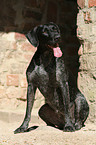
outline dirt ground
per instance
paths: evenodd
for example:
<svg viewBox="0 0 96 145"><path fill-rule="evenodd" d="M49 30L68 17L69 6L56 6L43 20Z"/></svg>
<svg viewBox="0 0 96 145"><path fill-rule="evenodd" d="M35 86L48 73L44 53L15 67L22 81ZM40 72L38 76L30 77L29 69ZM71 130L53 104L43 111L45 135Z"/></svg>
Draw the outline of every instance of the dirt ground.
<svg viewBox="0 0 96 145"><path fill-rule="evenodd" d="M14 115L10 114L12 115L9 114L9 119L8 121L8 117L6 118L8 115L6 112L4 117L4 111L3 114L1 112L0 115L1 115L3 119L0 120L0 145L96 145L96 126L95 124L87 123L86 126L79 131L71 132L64 132L59 130L52 127L46 126L46 124L37 117L33 117L33 124L31 120L30 127L34 126L38 126L39 127L29 132L17 134L13 134L15 133L13 131L18 127L19 127L22 121L23 117L22 115L18 117L18 114L17 116L13 114ZM21 119L20 120L20 121L17 120Z"/></svg>

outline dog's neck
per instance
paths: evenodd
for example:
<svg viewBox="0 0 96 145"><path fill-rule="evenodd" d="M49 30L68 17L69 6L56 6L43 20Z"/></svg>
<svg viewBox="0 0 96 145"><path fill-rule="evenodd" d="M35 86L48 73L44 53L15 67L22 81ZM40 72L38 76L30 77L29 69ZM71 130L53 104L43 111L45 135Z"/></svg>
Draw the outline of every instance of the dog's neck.
<svg viewBox="0 0 96 145"><path fill-rule="evenodd" d="M47 45L43 44L42 44L38 46L37 50L41 56L42 55L47 54L52 56L53 54L53 50L48 47Z"/></svg>
<svg viewBox="0 0 96 145"><path fill-rule="evenodd" d="M37 55L38 60L36 61L40 62L39 61L41 62L42 60L42 64L45 66L43 67L47 67L50 63L51 65L51 63L55 64L55 59L57 58L55 58L52 50L48 48L44 45L39 45L37 49L36 55ZM54 60L54 63L53 62ZM40 63L38 63L38 64L39 64Z"/></svg>

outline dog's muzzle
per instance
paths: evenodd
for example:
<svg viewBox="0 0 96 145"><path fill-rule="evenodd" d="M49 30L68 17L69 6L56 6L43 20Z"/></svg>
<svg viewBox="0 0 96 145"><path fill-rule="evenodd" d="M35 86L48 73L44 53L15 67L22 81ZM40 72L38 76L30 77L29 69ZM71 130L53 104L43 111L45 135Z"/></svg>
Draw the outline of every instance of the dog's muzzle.
<svg viewBox="0 0 96 145"><path fill-rule="evenodd" d="M50 45L47 46L52 49L55 57L61 57L62 56L62 52L60 48L58 43L56 43L56 44L52 46Z"/></svg>

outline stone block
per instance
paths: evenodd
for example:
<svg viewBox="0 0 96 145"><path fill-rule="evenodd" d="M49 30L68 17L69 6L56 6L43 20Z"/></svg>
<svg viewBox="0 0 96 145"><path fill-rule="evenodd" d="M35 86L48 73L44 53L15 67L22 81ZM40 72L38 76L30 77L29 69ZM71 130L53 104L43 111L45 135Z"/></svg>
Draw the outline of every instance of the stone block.
<svg viewBox="0 0 96 145"><path fill-rule="evenodd" d="M89 0L88 2L88 6L89 8L95 6L96 6L96 0Z"/></svg>
<svg viewBox="0 0 96 145"><path fill-rule="evenodd" d="M91 54L87 54L83 56L80 56L80 60L79 58L80 64L80 69L83 70L96 70L96 64L95 66L96 62L96 54L93 53L91 56Z"/></svg>
<svg viewBox="0 0 96 145"><path fill-rule="evenodd" d="M27 81L26 77L22 77L24 78L21 78L20 82L20 86L23 88L26 88L27 86Z"/></svg>
<svg viewBox="0 0 96 145"><path fill-rule="evenodd" d="M84 43L83 53L85 54L89 53L93 54L91 53L96 53L96 41L93 40L93 41L88 40L90 41L86 40Z"/></svg>
<svg viewBox="0 0 96 145"><path fill-rule="evenodd" d="M92 73L94 72L90 71L84 71L86 72L82 71L78 73L78 85L79 89L83 92L81 93L85 93L84 94L90 102L95 102L96 100L96 92L95 94L96 90L96 80L94 78ZM94 73L96 73L95 71Z"/></svg>
<svg viewBox="0 0 96 145"><path fill-rule="evenodd" d="M92 29L92 34L90 35L94 35L92 36L96 37L96 24L93 24ZM96 41L96 38L95 39Z"/></svg>
<svg viewBox="0 0 96 145"><path fill-rule="evenodd" d="M84 20L85 24L87 24L92 23L91 16L90 17L90 13L91 12L88 11L84 12Z"/></svg>
<svg viewBox="0 0 96 145"><path fill-rule="evenodd" d="M28 61L32 61L31 60L34 54L33 52L30 56L30 54L24 54L24 58Z"/></svg>
<svg viewBox="0 0 96 145"><path fill-rule="evenodd" d="M20 95L20 89L18 87L16 87L17 85L15 86L16 85L12 86L13 84L9 87L6 90L6 96L7 96L7 99L12 99L12 100L19 97L18 96ZM16 84L16 83L15 83ZM15 101L15 100L14 100Z"/></svg>
<svg viewBox="0 0 96 145"><path fill-rule="evenodd" d="M80 8L84 8L85 4L85 0L77 0L77 4L78 4Z"/></svg>
<svg viewBox="0 0 96 145"><path fill-rule="evenodd" d="M96 106L92 103L88 105L91 105L88 107L90 107L89 120L91 123L96 123Z"/></svg>
<svg viewBox="0 0 96 145"><path fill-rule="evenodd" d="M27 99L27 88L21 88L21 94L19 100L24 101L28 100Z"/></svg>
<svg viewBox="0 0 96 145"><path fill-rule="evenodd" d="M13 42L12 45L11 49L16 50L17 48L16 42Z"/></svg>
<svg viewBox="0 0 96 145"><path fill-rule="evenodd" d="M13 74L24 74L26 69L26 64L14 61L13 63L11 60L10 65L10 73ZM21 59L23 63L23 60L25 63L25 60ZM20 58L19 57L19 59L20 59Z"/></svg>
<svg viewBox="0 0 96 145"><path fill-rule="evenodd" d="M88 55L86 56L87 64L89 70L96 70L96 54L91 54L93 55Z"/></svg>
<svg viewBox="0 0 96 145"><path fill-rule="evenodd" d="M91 51L92 47L92 42L88 41L86 41L85 40L84 45L83 53L89 53Z"/></svg>
<svg viewBox="0 0 96 145"><path fill-rule="evenodd" d="M7 75L7 86L17 86L15 87L19 86L19 75L15 74L11 74Z"/></svg>
<svg viewBox="0 0 96 145"><path fill-rule="evenodd" d="M36 50L36 49L33 45L28 42L29 43L25 42L27 43L23 43L21 49L24 51L30 51L35 52Z"/></svg>
<svg viewBox="0 0 96 145"><path fill-rule="evenodd" d="M6 92L5 88L2 86L0 86L0 99L7 97L6 96L5 92Z"/></svg>
<svg viewBox="0 0 96 145"><path fill-rule="evenodd" d="M95 25L96 19L96 7L93 7L88 10L90 10L90 14L91 18L93 24Z"/></svg>
<svg viewBox="0 0 96 145"><path fill-rule="evenodd" d="M79 23L78 32L78 36L79 38L85 40L83 39L87 40L85 39L90 39L90 34L92 37L92 26L93 24L92 23L88 24L88 25L81 22Z"/></svg>
<svg viewBox="0 0 96 145"><path fill-rule="evenodd" d="M26 40L26 38L24 34L19 33L15 33L15 39L18 40Z"/></svg>

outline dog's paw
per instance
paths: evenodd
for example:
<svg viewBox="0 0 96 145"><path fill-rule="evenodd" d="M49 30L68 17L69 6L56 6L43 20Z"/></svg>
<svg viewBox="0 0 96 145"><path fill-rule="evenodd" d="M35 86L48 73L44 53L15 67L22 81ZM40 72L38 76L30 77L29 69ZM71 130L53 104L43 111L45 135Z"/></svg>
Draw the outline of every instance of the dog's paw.
<svg viewBox="0 0 96 145"><path fill-rule="evenodd" d="M27 128L26 128L22 126L18 128L14 131L14 134L26 132Z"/></svg>
<svg viewBox="0 0 96 145"><path fill-rule="evenodd" d="M64 126L64 131L69 132L71 132L75 131L75 127L72 125L68 125L68 124Z"/></svg>
<svg viewBox="0 0 96 145"><path fill-rule="evenodd" d="M77 122L76 124L75 122L75 128L76 130L80 130L82 127L82 126L81 122Z"/></svg>

